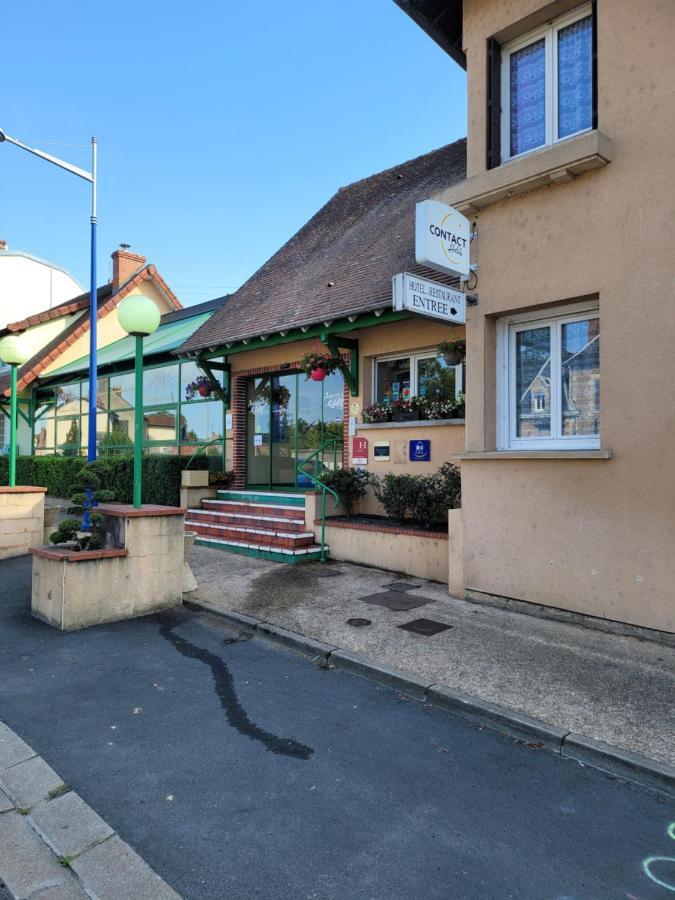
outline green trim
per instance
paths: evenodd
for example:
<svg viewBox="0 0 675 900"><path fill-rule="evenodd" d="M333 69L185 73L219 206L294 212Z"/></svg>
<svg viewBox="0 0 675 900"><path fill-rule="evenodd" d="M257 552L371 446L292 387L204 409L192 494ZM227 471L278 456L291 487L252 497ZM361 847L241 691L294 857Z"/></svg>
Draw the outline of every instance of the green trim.
<svg viewBox="0 0 675 900"><path fill-rule="evenodd" d="M238 491L220 490L217 492L219 500L230 500L238 502L246 502L255 503L258 505L270 505L296 507L304 508L305 504L305 500L304 496L296 496L288 495L283 497L275 496L270 496L270 493L258 491ZM272 494L278 493L273 490Z"/></svg>
<svg viewBox="0 0 675 900"><path fill-rule="evenodd" d="M257 349L321 337L322 334L335 335L383 324L409 319L410 315L406 312L397 311L389 309L378 316L373 313L358 316L352 323L348 318L337 320L328 325L318 324L307 327L305 331L298 327L290 327L285 335L278 332L266 338L255 337L245 341L235 341L229 347L225 344L219 344L216 348L196 354L198 361L207 360L211 358L224 355L228 356Z"/></svg>
<svg viewBox="0 0 675 900"><path fill-rule="evenodd" d="M214 374L214 370L222 372L223 386L217 386L215 390L216 395L223 403L226 409L230 408L231 384L231 368L229 364L225 363L214 364L209 361L198 361L198 366L202 369L211 381L218 385L218 380Z"/></svg>
<svg viewBox="0 0 675 900"><path fill-rule="evenodd" d="M134 507L140 509L142 505L142 470L143 448L143 427L144 423L143 404L143 336L137 335L135 339L135 383L134 406L135 413L134 460L133 501Z"/></svg>
<svg viewBox="0 0 675 900"><path fill-rule="evenodd" d="M194 541L197 545L256 558L265 559L272 561L290 564L299 564L308 561L315 561L320 559L320 550L310 551L308 553L297 556L273 550L264 550L256 548L225 544L221 542L213 541L207 538L198 538Z"/></svg>
<svg viewBox="0 0 675 900"><path fill-rule="evenodd" d="M13 488L16 484L16 453L17 427L18 423L17 416L17 373L18 367L15 363L10 366L11 372L10 380L11 384L10 405L10 447L9 470L9 486Z"/></svg>
<svg viewBox="0 0 675 900"><path fill-rule="evenodd" d="M342 359L340 350L345 349L349 350L350 358L349 367L342 362L339 367L345 380L349 387L353 397L359 397L359 344L358 340L335 336L324 331L321 335L321 342L325 344L334 356Z"/></svg>

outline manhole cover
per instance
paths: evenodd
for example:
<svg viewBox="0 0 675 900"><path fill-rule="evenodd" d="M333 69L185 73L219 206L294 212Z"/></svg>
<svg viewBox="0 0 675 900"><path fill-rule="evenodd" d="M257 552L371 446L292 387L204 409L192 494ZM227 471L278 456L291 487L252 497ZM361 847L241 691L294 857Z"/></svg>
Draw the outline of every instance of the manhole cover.
<svg viewBox="0 0 675 900"><path fill-rule="evenodd" d="M393 611L409 611L415 608L435 602L432 598L413 596L397 591L390 590L366 596L359 598L362 602L380 606L387 608Z"/></svg>
<svg viewBox="0 0 675 900"><path fill-rule="evenodd" d="M371 620L364 618L360 618L351 618L347 620L347 624L354 627L362 627L367 626L372 624Z"/></svg>
<svg viewBox="0 0 675 900"><path fill-rule="evenodd" d="M444 623L424 618L420 618L398 626L397 627L401 629L425 636L432 636L454 627Z"/></svg>
<svg viewBox="0 0 675 900"><path fill-rule="evenodd" d="M422 586L420 585L408 582L397 581L383 586L390 591L405 593L405 592L420 588Z"/></svg>

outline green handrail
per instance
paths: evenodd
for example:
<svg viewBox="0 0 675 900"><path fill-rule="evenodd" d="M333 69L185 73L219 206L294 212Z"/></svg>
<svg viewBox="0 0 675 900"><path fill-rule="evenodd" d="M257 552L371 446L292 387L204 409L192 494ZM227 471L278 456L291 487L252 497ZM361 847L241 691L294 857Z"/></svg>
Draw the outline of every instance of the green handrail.
<svg viewBox="0 0 675 900"><path fill-rule="evenodd" d="M196 457L203 452L210 446L214 444L223 442L223 437L217 437L199 447L191 456L188 461L185 467L185 470L189 469L191 464Z"/></svg>
<svg viewBox="0 0 675 900"><path fill-rule="evenodd" d="M332 448L333 454L333 463L335 468L337 460L337 439L327 439L314 452L304 459L298 462L296 469L298 473L306 476L322 493L322 513L321 546L320 559L323 563L326 559L325 550L326 502L326 493L330 493L334 498L336 507L340 504L340 499L337 493L317 477L316 472L316 466L314 466L314 473L308 471L303 467L313 460L325 468L327 468L323 462L323 459L318 459L319 455L323 456L324 452Z"/></svg>

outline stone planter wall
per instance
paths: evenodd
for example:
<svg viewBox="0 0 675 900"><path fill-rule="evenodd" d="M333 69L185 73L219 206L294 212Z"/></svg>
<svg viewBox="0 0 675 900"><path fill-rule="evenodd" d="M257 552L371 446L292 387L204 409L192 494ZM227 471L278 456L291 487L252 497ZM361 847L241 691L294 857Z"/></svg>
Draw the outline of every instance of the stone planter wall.
<svg viewBox="0 0 675 900"><path fill-rule="evenodd" d="M46 488L34 486L24 486L12 487L2 486L0 490L0 559L4 559L27 554L31 547L42 542L44 527L44 511Z"/></svg>
<svg viewBox="0 0 675 900"><path fill-rule="evenodd" d="M38 547L33 550L32 615L62 630L72 630L106 622L135 617L179 605L182 601L184 545L184 508L145 506L138 510L126 505L105 504L99 507L111 547L98 551L76 552L56 547Z"/></svg>
<svg viewBox="0 0 675 900"><path fill-rule="evenodd" d="M430 532L344 521L332 522L329 517L326 522L326 541L331 559L356 563L390 570L443 583L448 583L448 536L443 532ZM321 525L320 520L315 520L315 534L320 535Z"/></svg>

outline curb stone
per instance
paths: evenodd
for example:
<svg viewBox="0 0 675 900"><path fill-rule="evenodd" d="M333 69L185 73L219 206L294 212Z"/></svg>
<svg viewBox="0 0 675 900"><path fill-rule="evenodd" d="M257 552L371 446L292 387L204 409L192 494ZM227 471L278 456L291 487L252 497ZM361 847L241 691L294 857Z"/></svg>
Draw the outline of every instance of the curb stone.
<svg viewBox="0 0 675 900"><path fill-rule="evenodd" d="M268 623L257 623L256 633L267 639L284 645L303 654L315 658L327 659L337 648L333 645L327 644Z"/></svg>
<svg viewBox="0 0 675 900"><path fill-rule="evenodd" d="M346 671L400 691L408 696L424 701L449 713L508 735L518 740L527 739L543 743L545 748L616 777L671 797L675 797L675 768L666 763L570 732L554 725L508 708L425 681L412 674L381 665L351 652L335 648L327 656L328 662ZM330 646L306 637L262 622L254 618L193 597L191 601L183 604L194 610L206 610L220 616L233 625L255 634L259 631L274 641L274 633L294 634L293 647L308 656L316 656L315 648L318 643L323 648ZM279 639L278 643L289 646L286 641Z"/></svg>
<svg viewBox="0 0 675 900"><path fill-rule="evenodd" d="M14 900L37 896L57 900L81 900L86 897L110 900L138 898L145 900L181 900L178 894L165 882L75 793L69 790L51 799L49 792L64 785L62 781L40 756L0 720L0 883ZM70 857L70 865L62 866L59 856Z"/></svg>

